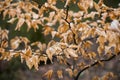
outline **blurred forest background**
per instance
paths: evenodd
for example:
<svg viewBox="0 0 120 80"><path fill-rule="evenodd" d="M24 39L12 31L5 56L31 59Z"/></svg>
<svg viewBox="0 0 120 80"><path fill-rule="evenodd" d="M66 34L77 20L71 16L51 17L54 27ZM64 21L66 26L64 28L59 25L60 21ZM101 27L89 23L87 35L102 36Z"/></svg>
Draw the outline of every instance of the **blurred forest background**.
<svg viewBox="0 0 120 80"><path fill-rule="evenodd" d="M21 63L20 58L19 60L19 56L18 58L14 58L10 61L9 62L5 61L0 61L0 80L42 80L41 78L42 72L44 72L54 67L57 68L59 67L62 68L65 66L63 65L59 66L59 65L56 64L58 63L53 64L49 64L41 66L39 70L37 71L33 69L31 70L29 70L25 63ZM26 25L22 25L25 27L22 27L20 31L14 31L16 23L12 24L7 23L7 18L6 20L2 20L2 16L3 17L0 13L0 27L3 29L8 29L9 31L9 37L10 39L15 37L16 36L24 36L28 38L31 42L40 41L46 43L49 41L50 36L44 37L42 33L42 26L39 26L39 31L38 29L35 33L33 29L31 29L28 33L26 29L27 27ZM80 77L81 77L81 80L90 80L91 77L94 77L94 75L103 76L107 71L112 72L116 75L116 78L113 80L119 80L120 78L120 56L117 57L117 58L109 62L105 63L105 66L104 67L100 66L102 67L95 67L91 68L88 70L84 72L83 73ZM119 7L118 4L120 4L120 0L104 0L104 3L108 6L115 8ZM41 5L45 3L48 0L31 0L34 1ZM60 3L60 0L58 0L58 2L57 6L62 8L65 5ZM70 5L70 6L71 11L72 10L78 11L76 10L79 10L72 6L73 4ZM66 77L64 80L72 80L70 79ZM56 80L55 77L57 76L53 75L54 79L52 80ZM13 0L16 1L18 0ZM94 0L97 1L99 0ZM100 74L101 73L103 74Z"/></svg>

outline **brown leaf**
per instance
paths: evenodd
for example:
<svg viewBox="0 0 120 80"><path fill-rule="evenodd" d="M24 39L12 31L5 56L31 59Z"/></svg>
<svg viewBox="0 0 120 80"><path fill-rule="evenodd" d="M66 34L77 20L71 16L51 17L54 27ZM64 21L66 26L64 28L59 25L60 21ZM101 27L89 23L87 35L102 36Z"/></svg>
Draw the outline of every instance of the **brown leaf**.
<svg viewBox="0 0 120 80"><path fill-rule="evenodd" d="M62 74L63 74L62 70L58 70L57 73L59 79L64 77L63 76Z"/></svg>
<svg viewBox="0 0 120 80"><path fill-rule="evenodd" d="M44 26L43 31L44 29L43 33L45 36L51 33L52 30L53 32L53 28L52 28L48 26Z"/></svg>
<svg viewBox="0 0 120 80"><path fill-rule="evenodd" d="M53 70L50 70L46 72L43 76L45 76L49 79L47 80L51 80L51 79L53 72Z"/></svg>
<svg viewBox="0 0 120 80"><path fill-rule="evenodd" d="M20 39L18 37L14 37L16 38L10 40L10 44L12 49L17 49L18 48L20 43L21 43Z"/></svg>
<svg viewBox="0 0 120 80"><path fill-rule="evenodd" d="M38 70L38 68L39 60L37 55L32 55L32 62L36 70Z"/></svg>
<svg viewBox="0 0 120 80"><path fill-rule="evenodd" d="M63 33L67 31L69 28L69 26L65 24L63 24L58 27L58 31L59 33Z"/></svg>
<svg viewBox="0 0 120 80"><path fill-rule="evenodd" d="M29 69L31 69L33 66L32 58L28 58L26 61L26 63Z"/></svg>
<svg viewBox="0 0 120 80"><path fill-rule="evenodd" d="M19 18L17 25L15 29L16 30L20 31L21 26L24 24L25 20L24 18Z"/></svg>
<svg viewBox="0 0 120 80"><path fill-rule="evenodd" d="M70 55L72 57L78 57L78 54L77 56L76 51L70 48L67 48L67 52L69 56Z"/></svg>
<svg viewBox="0 0 120 80"><path fill-rule="evenodd" d="M8 21L7 22L12 24L16 21L14 20L17 20L17 18L13 18Z"/></svg>

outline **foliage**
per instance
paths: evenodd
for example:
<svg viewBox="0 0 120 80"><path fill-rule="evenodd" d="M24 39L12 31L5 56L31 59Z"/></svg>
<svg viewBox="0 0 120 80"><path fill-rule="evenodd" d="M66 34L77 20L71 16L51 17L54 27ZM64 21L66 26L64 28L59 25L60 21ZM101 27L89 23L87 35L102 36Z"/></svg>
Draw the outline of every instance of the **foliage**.
<svg viewBox="0 0 120 80"><path fill-rule="evenodd" d="M16 57L20 56L21 60L21 63L25 61L27 66L31 69L34 67L37 70L39 70L39 66L40 62L44 62L44 64L47 64L48 59L53 65L55 61L56 62L60 64L60 65L63 64L67 67L65 71L72 77L76 80L78 80L80 74L87 69L88 69L93 66L99 64L103 66L104 66L103 62L108 61L109 61L114 58L118 55L120 54L120 22L119 24L120 18L120 8L113 8L109 7L104 4L103 0L98 0L100 1L96 2L92 0L59 0L61 1L53 0L48 0L44 3L42 5L30 0L21 1L23 0L16 1L12 0L6 0L4 1L0 1L0 12L3 16L3 21L6 17L10 19L6 22L13 24L17 22L15 29L15 30L20 31L24 24L28 25L27 26L27 32L29 32L31 28L32 29L36 32L36 30L40 29L40 24L42 27L44 36L51 35L51 40L47 43L42 43L39 41L35 42L31 42L27 37L20 36L17 36L9 41L9 30L4 29L0 29L0 53L1 55L0 60L5 60L9 61L10 60L14 57ZM55 72L52 70L50 70L44 74L43 77L45 76L49 79L51 79L52 75ZM58 78L63 78L63 72L62 70L58 70L56 74L58 74ZM75 11L70 9L70 5L74 6L79 10ZM65 6L60 7L56 5L60 3ZM96 43L97 46L94 51L92 48ZM107 77L113 75L112 73L108 73ZM95 80L99 80L95 76ZM90 62L86 62L87 59ZM103 78L103 80L106 80L106 78Z"/></svg>

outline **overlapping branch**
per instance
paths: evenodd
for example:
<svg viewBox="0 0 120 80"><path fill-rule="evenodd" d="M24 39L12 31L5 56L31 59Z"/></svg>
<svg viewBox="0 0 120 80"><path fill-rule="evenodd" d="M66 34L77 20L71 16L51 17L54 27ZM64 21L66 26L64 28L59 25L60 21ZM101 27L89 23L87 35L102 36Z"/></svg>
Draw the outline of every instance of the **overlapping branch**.
<svg viewBox="0 0 120 80"><path fill-rule="evenodd" d="M113 54L112 56L107 59L96 60L95 62L85 67L81 70L79 71L75 79L76 80L78 80L81 73L85 71L86 70L87 70L92 67L93 67L101 62L106 62L111 60L115 58L119 55L120 55L120 53L119 51L117 55Z"/></svg>

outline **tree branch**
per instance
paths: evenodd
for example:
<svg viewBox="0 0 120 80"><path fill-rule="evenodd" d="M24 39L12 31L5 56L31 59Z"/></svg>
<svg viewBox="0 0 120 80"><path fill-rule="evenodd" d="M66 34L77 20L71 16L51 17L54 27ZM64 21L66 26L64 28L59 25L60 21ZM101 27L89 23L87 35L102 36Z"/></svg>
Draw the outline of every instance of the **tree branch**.
<svg viewBox="0 0 120 80"><path fill-rule="evenodd" d="M65 19L63 18L69 26L69 29L72 31L73 35L74 44L78 45L77 44L75 37L75 34L71 28L70 23L72 23L67 20L68 19L68 15L69 7L68 5L66 8L66 18Z"/></svg>
<svg viewBox="0 0 120 80"><path fill-rule="evenodd" d="M104 59L98 60L91 64L87 66L80 71L78 73L75 79L76 80L80 79L79 78L79 75L84 71L98 64L100 63L98 62L104 62L109 61L113 59L118 55L120 55L120 53L119 51L117 55L114 54L110 57L108 59Z"/></svg>

